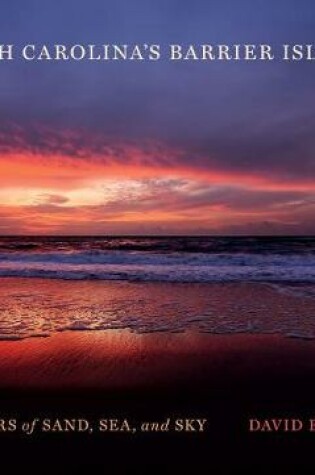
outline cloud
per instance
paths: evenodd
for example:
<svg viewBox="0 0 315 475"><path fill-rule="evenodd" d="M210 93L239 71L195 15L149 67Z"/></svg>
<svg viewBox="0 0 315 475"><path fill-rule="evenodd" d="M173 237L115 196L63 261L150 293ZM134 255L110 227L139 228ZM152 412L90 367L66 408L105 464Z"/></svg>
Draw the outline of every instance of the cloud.
<svg viewBox="0 0 315 475"><path fill-rule="evenodd" d="M286 169L283 158L283 170L276 171L267 166L269 162L267 152L265 160L262 156L256 161L258 151L253 147L251 164L249 159L242 162L239 148L235 146L226 157L220 160L201 148L176 147L143 139L139 144L135 141L127 141L82 129L76 130L72 129L62 130L39 126L25 130L11 124L0 136L0 179L2 186L18 186L24 183L27 186L37 186L41 183L59 188L76 187L97 178L106 178L126 176L130 178L181 177L200 179L204 177L210 183L235 185L264 189L283 189L301 191L315 188L314 172L312 173L313 162L292 160L288 151ZM251 140L249 137L247 146L249 149ZM272 154L270 161L275 160Z"/></svg>
<svg viewBox="0 0 315 475"><path fill-rule="evenodd" d="M44 193L44 194L38 196L39 201L47 205L56 206L66 204L69 200L70 199L62 195L60 195Z"/></svg>
<svg viewBox="0 0 315 475"><path fill-rule="evenodd" d="M257 231L310 232L315 188L315 145L314 80L310 64L273 62L267 63L173 63L164 59L155 63L115 62L111 63L73 62L58 63L40 62L31 64L17 60L0 68L0 197L3 232L111 232L188 232ZM14 43L18 48L25 43L53 44L57 41L68 45L79 42L88 44L157 43L164 49L172 42L187 44L250 42L259 44L267 40L276 47L284 43L312 43L315 24L315 7L307 0L300 0L298 11L294 0L262 1L239 0L237 9L233 0L160 1L134 0L132 10L128 0L93 1L88 10L83 0L70 1L58 10L52 0L47 1L44 6L35 0L29 0L27 8L21 0L12 3L4 0L0 22L3 42ZM120 183L123 200L110 189L109 181ZM131 182L140 184L141 193L137 195L131 188ZM104 201L100 189L104 185Z"/></svg>
<svg viewBox="0 0 315 475"><path fill-rule="evenodd" d="M15 206L0 206L0 215L2 219L2 234L12 234L12 230L19 233L83 234L122 233L126 234L146 232L150 234L204 234L241 233L276 234L309 232L313 229L312 218L315 211L315 195L308 192L266 191L232 187L209 186L205 181L196 181L181 179L155 179L112 181L107 187L105 182L93 197L96 201L91 200L90 204L76 201L75 195L68 196L51 194L40 194L28 204Z"/></svg>

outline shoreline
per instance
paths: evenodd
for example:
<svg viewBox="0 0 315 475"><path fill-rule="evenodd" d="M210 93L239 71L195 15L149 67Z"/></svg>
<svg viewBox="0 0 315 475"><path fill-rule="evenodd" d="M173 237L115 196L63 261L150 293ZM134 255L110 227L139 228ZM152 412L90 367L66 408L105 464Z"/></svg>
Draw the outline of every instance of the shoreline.
<svg viewBox="0 0 315 475"><path fill-rule="evenodd" d="M29 337L16 341L0 341L0 393L1 419L21 421L67 419L127 419L138 425L145 421L164 421L168 418L200 418L209 420L208 430L203 434L154 433L131 436L124 434L38 433L33 437L18 433L0 433L3 466L11 473L19 473L27 465L46 469L48 460L50 473L73 473L84 467L88 473L93 467L114 473L153 472L158 467L159 474L169 467L169 473L205 473L232 473L235 467L254 473L263 464L270 473L270 460L280 473L283 467L297 467L296 473L301 473L301 466L312 466L314 435L309 433L249 433L248 419L297 418L306 421L315 414L315 340L287 337L278 333L259 333L259 324L270 330L276 325L287 332L292 324L313 332L314 299L278 292L268 286L244 284L196 284L192 285L139 283L98 282L1 279L0 304L3 314L2 325L6 331L23 331L27 335L51 329L49 338ZM239 331L232 333L211 333L211 322L226 329L232 325ZM123 324L126 328L101 329L105 325ZM94 330L89 332L85 325L91 321L95 323ZM55 456L62 452L62 462ZM20 454L14 461L11 453Z"/></svg>
<svg viewBox="0 0 315 475"><path fill-rule="evenodd" d="M196 332L214 334L237 334L241 333L270 334L280 334L308 339L315 338L315 325L314 321L315 309L314 286L293 286L287 287L256 283L196 283L188 285L184 283L165 283L87 280L73 281L52 279L0 278L0 340L13 339L22 340L33 336L44 337L60 332L75 331L131 330L139 334L156 333L160 332L173 333Z"/></svg>

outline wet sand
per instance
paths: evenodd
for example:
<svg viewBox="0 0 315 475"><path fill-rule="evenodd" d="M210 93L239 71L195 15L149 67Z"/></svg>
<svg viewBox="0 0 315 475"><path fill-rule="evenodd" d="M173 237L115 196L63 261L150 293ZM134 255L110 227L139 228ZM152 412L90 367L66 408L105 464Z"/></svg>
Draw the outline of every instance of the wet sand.
<svg viewBox="0 0 315 475"><path fill-rule="evenodd" d="M189 384L221 386L237 379L256 377L258 371L263 374L275 375L279 373L280 378L289 375L315 372L315 342L273 335L240 334L230 335L213 335L190 332L174 334L165 333L138 334L127 330L88 331L58 333L46 338L32 338L19 341L3 341L0 345L0 388L5 389L42 390L49 389L65 391L74 389L113 390L137 390L141 389L156 390L176 387Z"/></svg>
<svg viewBox="0 0 315 475"><path fill-rule="evenodd" d="M315 437L314 433L249 433L248 425L249 418L315 418L315 340L283 336L297 327L299 335L309 336L313 331L314 299L301 296L299 287L296 294L279 292L270 286L245 284L187 285L43 281L39 279L2 279L0 288L2 309L7 320L3 319L3 338L0 344L0 419L31 420L35 418L127 418L140 425L142 421L163 421L169 418L205 418L210 422L205 434L161 433L128 435L124 434L38 434L34 437L0 432L1 464L6 473L20 473L26 466L43 473L77 473L82 469L89 473L128 474L168 473L231 474L243 469L255 473L276 473L289 467L292 473L303 474L315 471L314 452ZM35 337L9 341L12 330L24 337L28 333L34 314L36 326L31 330L43 334L47 325L51 323L47 337ZM122 327L114 329L115 322L99 313L104 307L116 309L122 320ZM221 318L221 330L233 329L230 334L212 334L210 329ZM16 316L13 326L6 326L10 312ZM85 329L92 317L95 327L93 331ZM101 329L105 322L112 324L107 330ZM156 318L161 310L163 325ZM262 328L268 333L259 335ZM130 314L139 316L131 320Z"/></svg>
<svg viewBox="0 0 315 475"><path fill-rule="evenodd" d="M315 346L313 342L273 335L213 335L190 332L183 334L136 334L129 331L105 331L101 332L70 332L57 334L45 339L37 338L14 342L0 342L0 400L2 417L33 418L86 418L94 420L101 418L127 418L139 424L143 421L162 421L168 418L206 418L210 422L206 434L138 434L134 436L123 434L41 434L34 437L0 434L3 466L12 468L12 474L28 465L48 473L77 473L79 469L111 474L144 473L206 473L231 474L238 470L249 470L253 473L270 473L271 459L273 470L291 469L291 473L309 473L302 470L315 467L313 457L314 433L248 433L248 418L302 418L315 417Z"/></svg>
<svg viewBox="0 0 315 475"><path fill-rule="evenodd" d="M314 285L281 285L253 283L172 283L83 280L75 281L66 281L51 279L0 278L0 340L38 336L47 336L58 332L70 330L88 330L129 329L137 333L194 331L225 334L250 332L261 333L276 333L287 334L292 332L315 338L315 310Z"/></svg>

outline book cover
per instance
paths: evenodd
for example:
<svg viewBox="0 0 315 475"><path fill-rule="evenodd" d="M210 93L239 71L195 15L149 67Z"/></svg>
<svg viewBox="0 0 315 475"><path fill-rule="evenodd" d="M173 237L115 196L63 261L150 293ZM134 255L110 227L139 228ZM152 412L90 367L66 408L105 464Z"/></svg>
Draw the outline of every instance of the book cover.
<svg viewBox="0 0 315 475"><path fill-rule="evenodd" d="M315 275L314 112L315 8L312 0L181 0L1 1L0 25L0 464L4 474L38 470L42 473L183 474L277 473L289 467L292 473L302 474L314 471L315 404L314 289Z"/></svg>

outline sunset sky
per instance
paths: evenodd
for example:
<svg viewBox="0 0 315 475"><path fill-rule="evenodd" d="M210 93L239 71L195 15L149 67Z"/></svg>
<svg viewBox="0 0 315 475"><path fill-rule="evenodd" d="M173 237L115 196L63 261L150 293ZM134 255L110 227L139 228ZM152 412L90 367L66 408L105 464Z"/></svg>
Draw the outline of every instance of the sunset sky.
<svg viewBox="0 0 315 475"><path fill-rule="evenodd" d="M50 62L0 61L0 234L315 234L315 62L171 62L163 59L156 62ZM158 0L67 0L63 2L31 0L2 0L1 4L0 27L0 44L14 44L18 47L27 44L159 44L165 49L169 43L193 44L214 43L269 43L276 47L285 43L315 43L315 6L313 0Z"/></svg>

